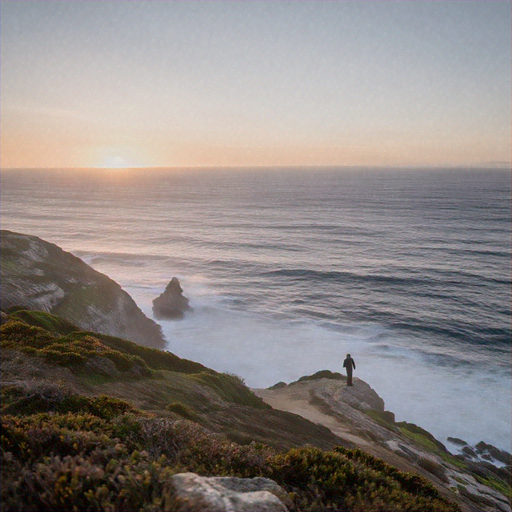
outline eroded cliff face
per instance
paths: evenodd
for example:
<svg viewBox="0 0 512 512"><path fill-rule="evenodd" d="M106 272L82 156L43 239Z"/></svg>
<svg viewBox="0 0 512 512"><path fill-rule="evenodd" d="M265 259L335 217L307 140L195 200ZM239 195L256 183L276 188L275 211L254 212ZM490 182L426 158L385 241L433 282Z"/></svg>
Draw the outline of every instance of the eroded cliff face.
<svg viewBox="0 0 512 512"><path fill-rule="evenodd" d="M45 311L65 318L81 328L128 339L142 345L160 348L165 347L165 340L158 324L146 317L130 296L116 283L105 275L98 272L78 258L55 245L34 236L1 230L1 309L6 310L16 306L24 308Z"/></svg>

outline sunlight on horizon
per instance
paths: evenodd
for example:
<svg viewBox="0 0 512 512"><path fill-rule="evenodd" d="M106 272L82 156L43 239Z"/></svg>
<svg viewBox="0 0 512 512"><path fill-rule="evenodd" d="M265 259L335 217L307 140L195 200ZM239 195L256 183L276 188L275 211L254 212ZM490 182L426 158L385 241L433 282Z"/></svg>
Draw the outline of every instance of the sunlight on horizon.
<svg viewBox="0 0 512 512"><path fill-rule="evenodd" d="M473 166L488 162L511 161L511 38L509 2L127 2L99 2L2 2L2 103L0 151L2 168L101 168L198 167L423 166Z"/></svg>

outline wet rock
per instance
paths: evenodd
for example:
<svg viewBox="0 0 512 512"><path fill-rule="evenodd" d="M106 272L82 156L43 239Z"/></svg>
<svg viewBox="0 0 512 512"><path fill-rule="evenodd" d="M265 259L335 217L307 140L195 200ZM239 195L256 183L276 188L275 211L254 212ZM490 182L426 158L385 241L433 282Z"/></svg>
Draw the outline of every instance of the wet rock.
<svg viewBox="0 0 512 512"><path fill-rule="evenodd" d="M475 447L476 452L482 457L489 460L489 457L504 464L511 465L512 461L512 455L504 450L500 450L500 449L494 446L481 441Z"/></svg>
<svg viewBox="0 0 512 512"><path fill-rule="evenodd" d="M289 509L282 501L289 501L289 498L284 490L272 480L260 477L249 479L230 477L202 477L192 473L183 473L172 476L171 481L174 488L176 500L176 507L178 511L195 512L203 511L214 512L285 512Z"/></svg>
<svg viewBox="0 0 512 512"><path fill-rule="evenodd" d="M453 444L460 446L465 446L469 444L465 441L461 439L453 437L448 437L447 440Z"/></svg>
<svg viewBox="0 0 512 512"><path fill-rule="evenodd" d="M189 304L189 300L183 295L183 290L177 277L173 277L162 294L153 301L153 313L156 319L167 319L174 320L183 318L185 312L192 309Z"/></svg>
<svg viewBox="0 0 512 512"><path fill-rule="evenodd" d="M464 446L462 450L463 455L470 459L478 459L478 457L475 451L469 446Z"/></svg>

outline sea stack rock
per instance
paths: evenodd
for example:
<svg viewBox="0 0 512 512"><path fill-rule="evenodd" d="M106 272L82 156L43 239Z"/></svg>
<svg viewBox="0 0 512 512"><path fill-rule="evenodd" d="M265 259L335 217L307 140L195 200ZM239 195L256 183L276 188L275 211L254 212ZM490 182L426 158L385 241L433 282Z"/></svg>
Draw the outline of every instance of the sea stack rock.
<svg viewBox="0 0 512 512"><path fill-rule="evenodd" d="M173 277L162 294L153 301L153 313L156 319L171 320L182 319L186 311L192 309L189 304L189 300L183 296L183 290L177 277Z"/></svg>

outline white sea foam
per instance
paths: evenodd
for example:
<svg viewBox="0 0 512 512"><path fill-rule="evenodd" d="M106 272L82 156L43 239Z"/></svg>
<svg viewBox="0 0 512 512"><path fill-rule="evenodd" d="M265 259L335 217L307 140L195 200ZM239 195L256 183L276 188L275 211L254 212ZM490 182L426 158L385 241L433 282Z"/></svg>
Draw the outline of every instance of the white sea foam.
<svg viewBox="0 0 512 512"><path fill-rule="evenodd" d="M385 401L387 409L395 413L397 421L406 421L420 425L444 442L448 436L462 438L472 445L482 440L509 451L511 447L510 430L511 404L510 376L493 368L464 365L457 367L437 366L428 361L417 351L409 349L395 342L391 333L376 325L347 326L346 332L335 332L310 322L285 322L247 312L231 309L200 280L191 279L183 282L195 310L179 322L165 321L159 322L169 342L168 349L182 357L200 362L218 371L237 373L252 387L267 387L279 381L289 382L323 369L342 371L342 361L347 353L351 353L357 364L355 375L369 383ZM151 301L161 290L128 287L129 291L146 314L151 317Z"/></svg>

